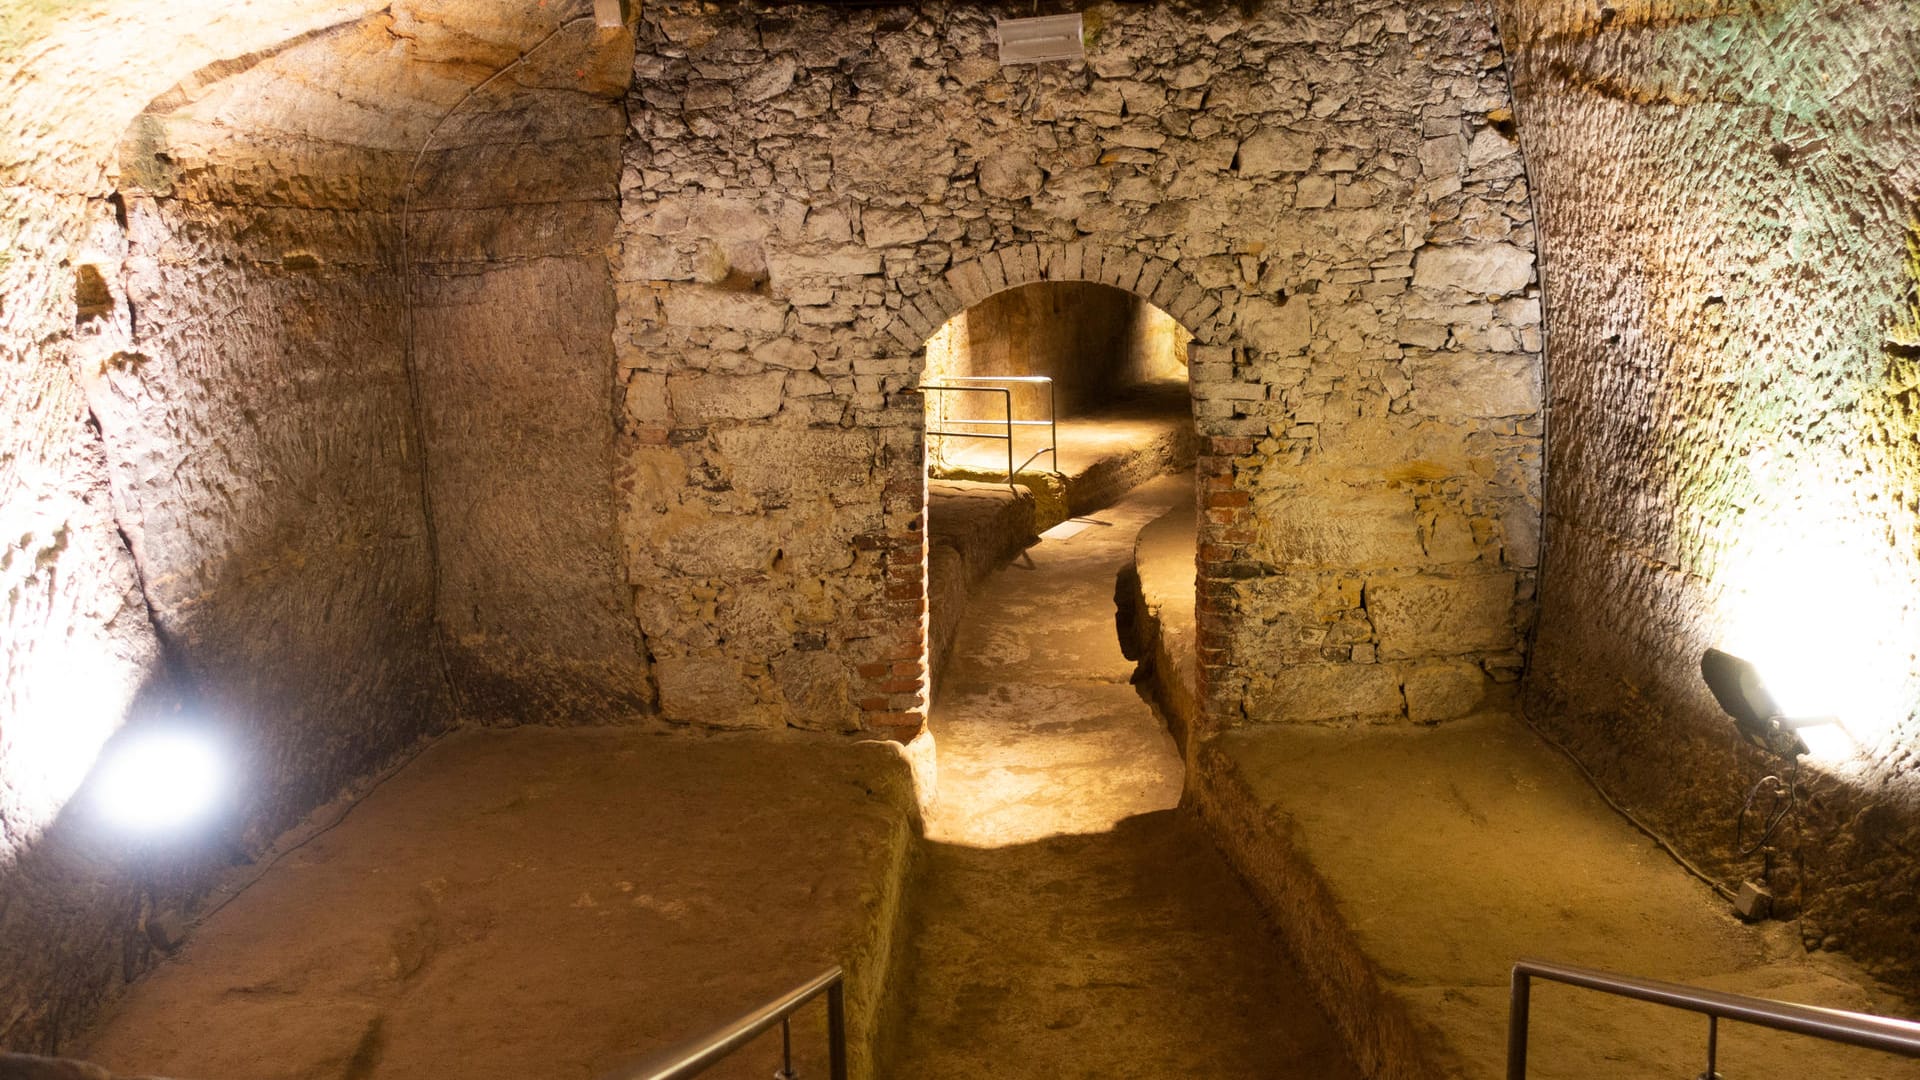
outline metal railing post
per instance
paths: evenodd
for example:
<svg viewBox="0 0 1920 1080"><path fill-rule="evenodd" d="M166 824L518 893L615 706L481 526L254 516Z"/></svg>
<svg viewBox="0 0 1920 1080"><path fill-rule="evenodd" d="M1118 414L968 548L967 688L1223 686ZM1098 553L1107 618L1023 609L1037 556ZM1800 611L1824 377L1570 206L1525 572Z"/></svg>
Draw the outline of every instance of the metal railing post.
<svg viewBox="0 0 1920 1080"><path fill-rule="evenodd" d="M1057 411L1055 395L1055 385L1050 377L1046 382L1048 398L1048 417L1050 448L1048 452L1051 456L1053 469L1057 472L1061 469L1057 448ZM1036 452L1034 457L1038 457L1040 452Z"/></svg>
<svg viewBox="0 0 1920 1080"><path fill-rule="evenodd" d="M843 983L835 982L827 991L829 1054L829 1070L830 1080L847 1080L848 1073L845 996Z"/></svg>
<svg viewBox="0 0 1920 1080"><path fill-rule="evenodd" d="M1016 475L1016 468L1014 464L1015 452L1013 401L1011 389L1002 388L1003 424L1008 436L1006 444L1007 454L1007 472L1009 487L1013 486Z"/></svg>
<svg viewBox="0 0 1920 1080"><path fill-rule="evenodd" d="M836 966L828 969L794 989L706 1035L654 1054L639 1064L608 1073L603 1080L686 1080L706 1070L777 1024L782 1030L783 1068L776 1076L780 1080L796 1080L792 1064L790 1016L797 1010L822 994L827 998L830 1074L831 1080L847 1080L847 1043L843 969Z"/></svg>
<svg viewBox="0 0 1920 1080"><path fill-rule="evenodd" d="M781 1023L782 1045L782 1068L775 1075L775 1080L796 1080L792 1059L791 1016L782 1019Z"/></svg>
<svg viewBox="0 0 1920 1080"><path fill-rule="evenodd" d="M932 404L933 417L924 432L929 441L929 458L946 464L946 455L932 451L936 439L961 438L1003 441L1007 443L1007 484L1017 492L1016 478L1041 456L1052 456L1055 471L1059 470L1054 383L1049 376L950 376L950 382L956 384L1046 384L1049 414L1046 419L1028 420L1016 419L1012 387L996 385L950 385L928 382L919 386ZM944 393L983 393L1001 395L1004 416L999 420L954 418L947 415ZM1049 445L1035 452L1017 464L1016 432L1022 428L1041 426L1049 428ZM962 425L980 425L999 430L1002 434L955 429Z"/></svg>
<svg viewBox="0 0 1920 1080"><path fill-rule="evenodd" d="M1507 1080L1525 1080L1527 1068L1528 1030L1530 1007L1530 978L1526 972L1516 967L1511 976Z"/></svg>
<svg viewBox="0 0 1920 1080"><path fill-rule="evenodd" d="M1709 1014L1709 1028L1707 1044L1707 1057L1706 1068L1700 1080L1718 1080L1717 1067L1717 1036L1718 1016Z"/></svg>

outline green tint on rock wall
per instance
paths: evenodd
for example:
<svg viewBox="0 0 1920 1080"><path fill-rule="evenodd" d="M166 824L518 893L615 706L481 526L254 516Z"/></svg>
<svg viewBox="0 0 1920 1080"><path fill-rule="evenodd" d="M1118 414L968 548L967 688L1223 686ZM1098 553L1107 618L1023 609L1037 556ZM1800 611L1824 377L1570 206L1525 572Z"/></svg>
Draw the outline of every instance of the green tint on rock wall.
<svg viewBox="0 0 1920 1080"><path fill-rule="evenodd" d="M1920 784L1913 709L1920 696L1920 518L1915 286L1909 227L1920 182L1920 131L1910 122L1920 42L1914 4L1811 0L1732 4L1505 0L1497 5L1515 74L1519 128L1537 189L1549 301L1551 423L1542 614L1527 682L1528 712L1691 857L1727 882L1766 878L1800 910L1799 934L1813 948L1844 948L1886 975L1920 980L1920 929L1909 916L1920 875L1909 854L1920 837ZM1701 651L1715 645L1754 661L1789 712L1845 718L1814 735L1801 830L1783 835L1771 858L1736 854L1731 824L1750 785L1781 763L1741 743L1698 677Z"/></svg>

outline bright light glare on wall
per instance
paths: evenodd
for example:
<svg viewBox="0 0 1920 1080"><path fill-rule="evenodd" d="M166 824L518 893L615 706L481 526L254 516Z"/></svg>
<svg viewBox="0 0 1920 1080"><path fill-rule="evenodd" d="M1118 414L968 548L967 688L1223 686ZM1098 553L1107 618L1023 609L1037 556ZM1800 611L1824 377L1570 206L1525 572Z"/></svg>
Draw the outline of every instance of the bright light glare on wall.
<svg viewBox="0 0 1920 1080"><path fill-rule="evenodd" d="M160 833L186 826L207 816L217 803L226 776L218 749L208 737L189 730L169 728L130 733L108 749L93 780L101 813L113 824L135 832Z"/></svg>
<svg viewBox="0 0 1920 1080"><path fill-rule="evenodd" d="M1724 607L1725 650L1752 661L1783 712L1790 716L1833 715L1841 722L1801 730L1812 758L1834 763L1856 757L1889 735L1900 714L1909 660L1900 591L1877 579L1875 548L1846 542L1838 519L1794 523L1807 533L1761 530L1726 578L1735 588Z"/></svg>
<svg viewBox="0 0 1920 1080"><path fill-rule="evenodd" d="M78 788L93 768L103 746L117 729L136 691L127 668L104 661L84 647L75 646L36 664L15 686L20 707L14 715L0 716L0 755L7 760L11 790L26 821L37 825L52 819Z"/></svg>

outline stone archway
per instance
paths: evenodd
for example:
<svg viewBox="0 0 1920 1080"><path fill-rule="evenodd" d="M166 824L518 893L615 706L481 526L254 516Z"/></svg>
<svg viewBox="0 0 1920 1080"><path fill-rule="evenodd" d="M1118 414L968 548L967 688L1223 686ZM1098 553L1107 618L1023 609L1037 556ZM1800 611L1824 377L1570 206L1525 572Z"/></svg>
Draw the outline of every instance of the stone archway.
<svg viewBox="0 0 1920 1080"><path fill-rule="evenodd" d="M746 9L722 8L700 19L644 17L627 132L616 287L616 389L621 396L620 540L667 722L843 728L911 739L925 720L922 342L950 317L996 291L1043 282L1092 282L1146 298L1194 332L1190 385L1203 481L1198 623L1209 718L1221 723L1464 716L1517 670L1531 598L1525 535L1537 520L1537 304L1530 303L1530 236L1517 158L1482 109L1505 96L1497 71L1454 83L1442 102L1412 67L1388 80L1415 92L1364 96L1305 117L1294 106L1312 90L1245 93L1244 110L1210 108L1190 66L1144 65L1137 81L1072 70L1034 74L1046 92L1002 101L985 65L990 20L974 8L856 21L822 34L801 20L767 35ZM1207 53L1241 48L1155 9L1116 13L1104 40L1147 57L1175 39ZM1254 66L1312 62L1315 45L1282 34ZM1464 13L1446 56L1477 57L1485 18ZM1400 56L1397 30L1351 46L1363 55ZM841 62L846 40L871 53L857 78ZM831 109L857 92L872 108Z"/></svg>
<svg viewBox="0 0 1920 1080"><path fill-rule="evenodd" d="M1236 343L1250 315L1267 335L1290 316L1281 305L1225 297L1205 287L1174 262L1124 247L1080 241L1068 243L1038 242L1000 248L962 262L923 282L901 282L904 303L886 329L891 339L913 350L912 369L916 379L925 369L925 342L948 320L996 294L1027 285L1054 282L1090 282L1116 288L1151 303L1179 322L1193 338L1189 369L1189 392L1197 402L1234 380ZM1206 582L1233 578L1235 545L1245 531L1246 498L1233 490L1232 456L1249 452L1252 444L1228 423L1215 425L1196 407L1199 554L1196 563L1197 668L1201 703L1208 719L1226 716L1227 696L1209 689L1221 681L1213 677L1232 663L1221 603L1231 601L1225 589L1209 588ZM929 541L923 515L916 531L919 623L916 679L924 695L930 688ZM916 428L914 461L924 507L925 425ZM1303 307L1294 311L1300 338L1306 336L1307 318ZM909 392L918 411L918 392Z"/></svg>
<svg viewBox="0 0 1920 1080"><path fill-rule="evenodd" d="M1227 341L1229 309L1214 292L1203 287L1174 262L1128 249L1080 241L1069 243L1031 243L998 249L958 264L925 283L918 293L910 295L886 330L894 340L917 352L931 334L950 318L995 293L1029 284L1053 281L1084 281L1108 285L1134 294L1162 309L1190 330L1198 343L1212 345Z"/></svg>

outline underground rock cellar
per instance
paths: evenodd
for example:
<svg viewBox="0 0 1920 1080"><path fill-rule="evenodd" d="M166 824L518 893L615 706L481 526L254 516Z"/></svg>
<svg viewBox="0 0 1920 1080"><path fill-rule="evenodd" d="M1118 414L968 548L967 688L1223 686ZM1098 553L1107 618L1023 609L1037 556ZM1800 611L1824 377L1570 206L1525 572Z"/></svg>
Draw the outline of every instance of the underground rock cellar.
<svg viewBox="0 0 1920 1080"><path fill-rule="evenodd" d="M0 663L0 1078L677 1077L735 1033L711 1076L1301 1078L1919 1075L1920 858L1920 5L1913 0L1239 0L882 4L827 0L0 0ZM735 1023L769 1004L794 1006L785 1031Z"/></svg>

